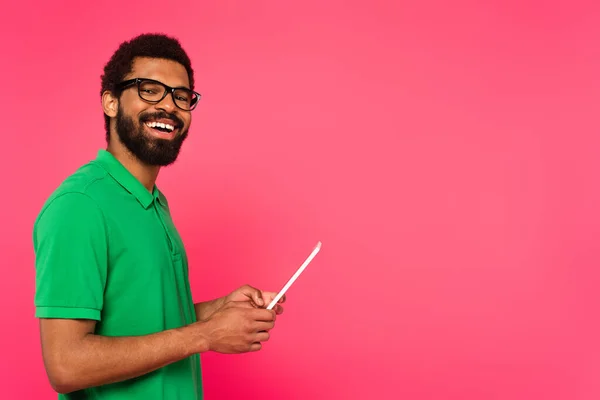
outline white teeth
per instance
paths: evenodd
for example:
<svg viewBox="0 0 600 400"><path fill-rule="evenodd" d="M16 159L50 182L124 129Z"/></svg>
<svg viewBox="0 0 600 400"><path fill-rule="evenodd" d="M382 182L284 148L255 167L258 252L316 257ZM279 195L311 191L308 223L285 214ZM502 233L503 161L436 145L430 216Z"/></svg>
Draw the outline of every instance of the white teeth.
<svg viewBox="0 0 600 400"><path fill-rule="evenodd" d="M159 122L146 122L146 125L151 128L159 127L165 129L169 129L167 130L172 131L176 128L173 125L161 123Z"/></svg>

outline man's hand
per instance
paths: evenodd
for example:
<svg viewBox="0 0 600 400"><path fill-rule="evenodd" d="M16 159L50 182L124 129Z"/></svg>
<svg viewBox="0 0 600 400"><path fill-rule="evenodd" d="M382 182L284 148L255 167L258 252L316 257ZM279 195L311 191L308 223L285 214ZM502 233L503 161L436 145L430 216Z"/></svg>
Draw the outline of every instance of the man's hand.
<svg viewBox="0 0 600 400"><path fill-rule="evenodd" d="M270 336L269 332L274 326L276 316L273 310L258 309L246 301L238 302L230 301L210 316L208 320L190 325L188 329L197 330L195 334L200 339L199 343L207 345L206 350L229 354L236 353L241 353L260 350L263 342L268 341Z"/></svg>
<svg viewBox="0 0 600 400"><path fill-rule="evenodd" d="M212 300L194 304L198 322L207 320L216 312L224 307L227 303L234 302L246 302L255 308L266 308L271 301L277 296L276 292L261 291L249 285L244 285L225 296ZM273 309L277 315L283 314L284 309L282 305L287 299L285 294L278 302Z"/></svg>
<svg viewBox="0 0 600 400"><path fill-rule="evenodd" d="M224 304L231 302L250 302L253 307L260 308L266 308L271 301L277 296L277 292L272 292L262 291L249 285L244 285L226 296L225 295ZM273 309L277 315L282 314L284 310L282 305L286 300L286 295L283 295Z"/></svg>

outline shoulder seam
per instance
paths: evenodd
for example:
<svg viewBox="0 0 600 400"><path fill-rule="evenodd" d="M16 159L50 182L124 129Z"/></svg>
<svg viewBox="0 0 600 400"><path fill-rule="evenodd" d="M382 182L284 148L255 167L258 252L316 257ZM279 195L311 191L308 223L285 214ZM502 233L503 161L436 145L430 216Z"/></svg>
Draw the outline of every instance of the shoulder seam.
<svg viewBox="0 0 600 400"><path fill-rule="evenodd" d="M101 216L107 236L107 241L110 236L109 227L106 216L104 212L98 203L90 196L82 190L83 191L70 190L59 194L50 201L44 208L37 218L36 222L40 220L46 212L49 207L58 199L66 195L70 194L74 194L81 195L87 198L92 202L99 212ZM35 239L35 231L38 229L34 229L34 241ZM98 179L95 179L91 182L94 182ZM89 185L86 185L85 189Z"/></svg>

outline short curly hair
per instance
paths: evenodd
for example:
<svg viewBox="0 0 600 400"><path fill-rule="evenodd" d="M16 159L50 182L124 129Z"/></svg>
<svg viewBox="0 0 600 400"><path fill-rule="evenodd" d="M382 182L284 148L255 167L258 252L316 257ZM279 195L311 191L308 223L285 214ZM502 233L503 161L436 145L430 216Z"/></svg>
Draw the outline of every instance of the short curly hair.
<svg viewBox="0 0 600 400"><path fill-rule="evenodd" d="M192 68L190 59L177 39L160 33L148 33L142 34L122 43L112 56L104 68L104 72L101 78L101 96L106 91L111 91L116 97L121 96L116 86L122 81L127 74L131 72L134 60L139 57L145 57L165 59L174 61L184 66L188 74L190 89L194 90L194 72ZM110 117L105 114L106 141L109 141L110 135Z"/></svg>

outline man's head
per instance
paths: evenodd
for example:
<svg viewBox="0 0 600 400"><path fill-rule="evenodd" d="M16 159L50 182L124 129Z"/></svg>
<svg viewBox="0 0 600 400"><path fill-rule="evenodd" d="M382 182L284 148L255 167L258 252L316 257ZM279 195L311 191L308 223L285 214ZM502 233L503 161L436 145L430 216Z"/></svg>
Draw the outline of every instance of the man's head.
<svg viewBox="0 0 600 400"><path fill-rule="evenodd" d="M194 75L189 58L177 40L161 34L144 34L121 44L104 68L101 93L105 116L106 138L108 143L115 139L119 141L136 157L145 164L163 166L171 164L177 158L182 144L187 136L191 121L191 111L199 99L199 95L194 92Z"/></svg>

